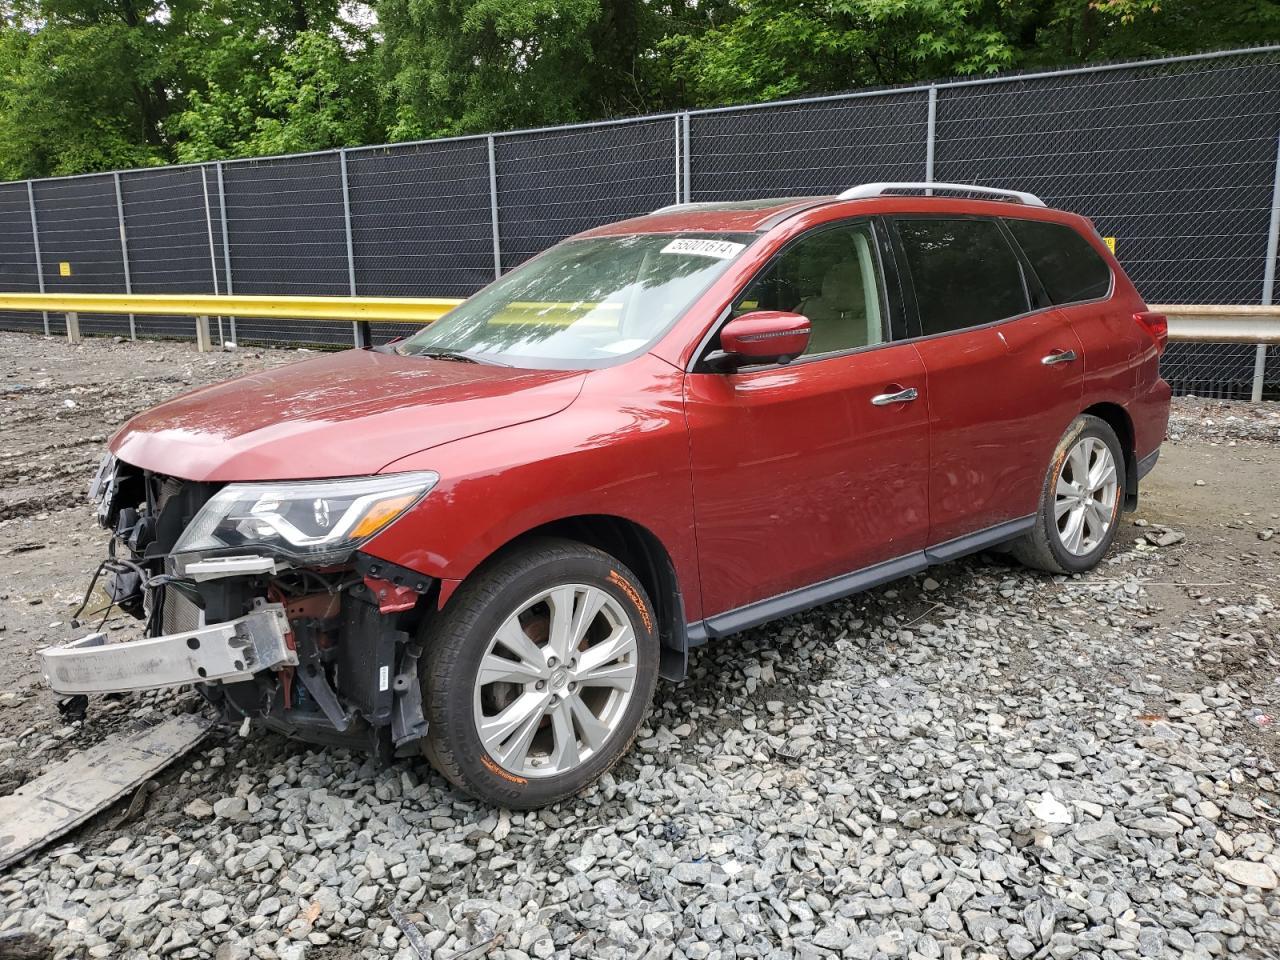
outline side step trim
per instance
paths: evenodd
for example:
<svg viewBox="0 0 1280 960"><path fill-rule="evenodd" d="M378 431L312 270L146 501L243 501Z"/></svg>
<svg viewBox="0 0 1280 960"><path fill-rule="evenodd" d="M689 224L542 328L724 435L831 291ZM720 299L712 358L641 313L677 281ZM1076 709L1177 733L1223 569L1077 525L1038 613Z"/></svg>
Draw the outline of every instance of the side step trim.
<svg viewBox="0 0 1280 960"><path fill-rule="evenodd" d="M925 553L931 564L944 563L1010 541L1033 528L1035 521L1035 514L1012 520L926 548Z"/></svg>
<svg viewBox="0 0 1280 960"><path fill-rule="evenodd" d="M687 626L688 646L693 647L705 643L708 639L726 636L777 618L806 610L924 570L930 566L950 561L1013 540L1033 527L1035 514L1012 520L840 576L718 614Z"/></svg>
<svg viewBox="0 0 1280 960"><path fill-rule="evenodd" d="M779 617L798 612L847 596L925 569L928 565L924 551L913 553L825 581L757 602L711 617L704 621L707 636L719 637L738 632Z"/></svg>

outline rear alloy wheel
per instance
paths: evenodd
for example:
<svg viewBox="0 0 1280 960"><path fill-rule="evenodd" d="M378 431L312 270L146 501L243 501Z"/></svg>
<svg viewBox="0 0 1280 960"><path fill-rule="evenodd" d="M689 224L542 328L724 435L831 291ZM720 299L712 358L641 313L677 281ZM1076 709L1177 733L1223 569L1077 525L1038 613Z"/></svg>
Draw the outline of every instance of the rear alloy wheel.
<svg viewBox="0 0 1280 960"><path fill-rule="evenodd" d="M1108 423L1091 415L1082 415L1073 422L1060 441L1046 477L1035 525L1031 531L1013 545L1012 554L1028 566L1056 573L1080 573L1093 568L1100 561L1116 535L1125 486L1125 459L1118 439Z"/></svg>
<svg viewBox="0 0 1280 960"><path fill-rule="evenodd" d="M423 678L429 725L427 754L440 771L457 786L488 802L516 808L538 807L579 792L614 764L631 744L649 705L656 682L659 653L652 606L636 578L608 554L574 542L548 539L534 542L472 576L427 631Z"/></svg>
<svg viewBox="0 0 1280 960"><path fill-rule="evenodd" d="M1105 542L1115 520L1119 487L1116 461L1105 443L1095 436L1083 436L1068 452L1056 481L1054 511L1058 538L1064 548L1074 556L1087 556Z"/></svg>

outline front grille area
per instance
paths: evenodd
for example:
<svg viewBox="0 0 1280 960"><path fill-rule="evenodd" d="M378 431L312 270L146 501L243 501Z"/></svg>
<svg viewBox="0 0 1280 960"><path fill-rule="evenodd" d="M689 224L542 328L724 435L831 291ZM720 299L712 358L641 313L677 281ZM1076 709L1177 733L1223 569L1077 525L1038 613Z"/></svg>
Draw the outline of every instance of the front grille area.
<svg viewBox="0 0 1280 960"><path fill-rule="evenodd" d="M171 587L164 589L163 606L161 620L161 632L165 635L195 630L204 625L204 610L179 590Z"/></svg>

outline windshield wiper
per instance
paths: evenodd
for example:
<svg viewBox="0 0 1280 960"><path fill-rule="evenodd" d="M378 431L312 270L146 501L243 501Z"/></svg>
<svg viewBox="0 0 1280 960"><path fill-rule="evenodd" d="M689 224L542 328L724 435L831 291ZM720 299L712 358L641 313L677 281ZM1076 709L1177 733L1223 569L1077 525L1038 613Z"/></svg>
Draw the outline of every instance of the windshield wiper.
<svg viewBox="0 0 1280 960"><path fill-rule="evenodd" d="M506 367L511 365L493 359L489 357L441 347L410 348L406 349L410 345L402 343L395 348L396 352L404 356L413 356L455 362L502 366Z"/></svg>
<svg viewBox="0 0 1280 960"><path fill-rule="evenodd" d="M432 359L458 362L473 363L481 362L474 357L465 353L441 349L427 349L425 350L415 351L410 355L425 357Z"/></svg>

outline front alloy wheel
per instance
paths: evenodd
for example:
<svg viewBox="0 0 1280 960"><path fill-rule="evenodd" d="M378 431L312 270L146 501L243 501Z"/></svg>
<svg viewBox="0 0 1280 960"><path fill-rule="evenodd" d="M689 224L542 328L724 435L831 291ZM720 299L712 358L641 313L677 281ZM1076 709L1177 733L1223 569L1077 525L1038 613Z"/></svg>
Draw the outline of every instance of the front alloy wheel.
<svg viewBox="0 0 1280 960"><path fill-rule="evenodd" d="M425 752L439 771L455 785L490 803L524 810L577 794L617 762L634 739L650 703L657 678L659 644L653 608L641 584L628 569L606 553L573 541L540 537L484 566L465 582L440 615L424 628L421 674L428 724Z"/></svg>
<svg viewBox="0 0 1280 960"><path fill-rule="evenodd" d="M539 592L508 617L489 642L474 684L474 722L488 754L507 772L530 778L550 777L573 772L608 742L624 719L637 682L637 644L630 620L618 601L599 587L575 582Z"/></svg>

